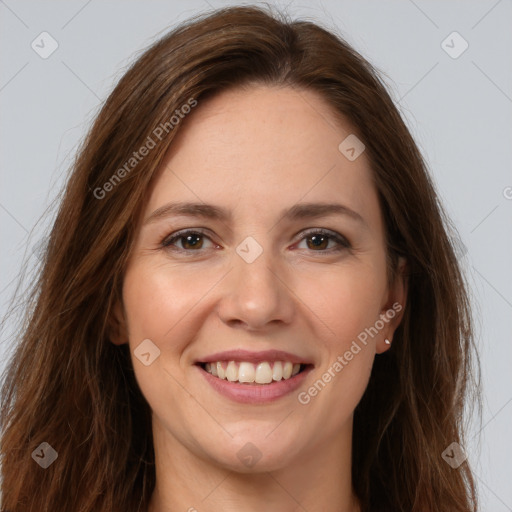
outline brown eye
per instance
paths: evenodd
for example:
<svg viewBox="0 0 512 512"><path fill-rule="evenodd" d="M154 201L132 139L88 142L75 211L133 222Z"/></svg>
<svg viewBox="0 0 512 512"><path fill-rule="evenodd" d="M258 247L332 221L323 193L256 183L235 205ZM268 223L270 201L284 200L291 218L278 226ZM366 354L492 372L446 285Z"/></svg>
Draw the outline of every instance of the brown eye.
<svg viewBox="0 0 512 512"><path fill-rule="evenodd" d="M209 240L209 237L200 232L191 230L185 230L172 235L161 242L161 245L172 250L192 252L198 251L204 248L205 240Z"/></svg>
<svg viewBox="0 0 512 512"><path fill-rule="evenodd" d="M202 235L198 234L192 234L190 235L182 236L178 239L182 240L182 248L187 249L197 249L202 247L203 243Z"/></svg>
<svg viewBox="0 0 512 512"><path fill-rule="evenodd" d="M322 252L329 253L337 251L341 251L345 249L349 249L351 246L347 239L338 233L322 229L318 229L304 233L300 241L301 244L304 240L308 249L315 252Z"/></svg>
<svg viewBox="0 0 512 512"><path fill-rule="evenodd" d="M327 249L327 248L329 241L329 237L323 235L317 236L319 235L314 235L306 237L308 248L313 249Z"/></svg>

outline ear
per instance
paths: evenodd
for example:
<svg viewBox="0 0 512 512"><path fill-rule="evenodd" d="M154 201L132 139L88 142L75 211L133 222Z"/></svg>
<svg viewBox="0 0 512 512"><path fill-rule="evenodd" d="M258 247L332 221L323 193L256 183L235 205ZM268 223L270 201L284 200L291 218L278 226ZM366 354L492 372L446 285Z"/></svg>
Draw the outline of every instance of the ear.
<svg viewBox="0 0 512 512"><path fill-rule="evenodd" d="M381 311L380 316L384 323L384 327L379 334L376 346L376 352L380 354L388 350L393 340L394 333L401 321L403 317L406 305L408 285L407 274L407 263L404 257L399 257L396 273L393 284L389 287L387 299ZM384 340L389 340L389 344Z"/></svg>
<svg viewBox="0 0 512 512"><path fill-rule="evenodd" d="M116 301L107 321L107 330L110 341L116 345L120 345L128 343L128 333L126 319L122 305L119 301Z"/></svg>

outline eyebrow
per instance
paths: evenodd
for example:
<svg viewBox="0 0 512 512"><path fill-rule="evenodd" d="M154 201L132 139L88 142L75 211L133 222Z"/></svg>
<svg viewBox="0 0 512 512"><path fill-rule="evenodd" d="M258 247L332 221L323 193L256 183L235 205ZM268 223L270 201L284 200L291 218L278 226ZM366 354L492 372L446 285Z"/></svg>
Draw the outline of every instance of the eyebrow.
<svg viewBox="0 0 512 512"><path fill-rule="evenodd" d="M204 203L186 202L171 202L160 207L150 214L144 221L144 226L171 216L189 216L228 222L232 219L232 214L228 209L213 205ZM298 220L319 218L331 215L341 215L346 216L363 224L368 227L366 222L360 214L346 206L336 203L299 203L286 210L282 211L279 217L282 220L294 221Z"/></svg>

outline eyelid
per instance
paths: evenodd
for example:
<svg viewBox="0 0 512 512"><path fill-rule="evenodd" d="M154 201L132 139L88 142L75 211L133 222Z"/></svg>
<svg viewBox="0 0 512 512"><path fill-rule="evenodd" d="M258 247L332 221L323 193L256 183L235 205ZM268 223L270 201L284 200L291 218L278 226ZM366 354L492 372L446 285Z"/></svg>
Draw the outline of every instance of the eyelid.
<svg viewBox="0 0 512 512"><path fill-rule="evenodd" d="M335 241L339 246L317 251L312 250L311 252L330 254L334 252L345 250L350 250L352 246L348 239L344 235L332 230L324 228L308 228L299 232L300 238L294 245L301 242L311 235L316 234L326 236ZM209 239L213 244L218 246L207 228L185 228L172 233L164 238L160 243L161 247L178 252L190 254L204 252L202 249L194 250L181 249L173 245L174 242L190 234L197 234Z"/></svg>
<svg viewBox="0 0 512 512"><path fill-rule="evenodd" d="M184 228L168 235L161 241L160 245L165 248L168 248L172 246L171 242L176 241L190 234L195 234L202 235L207 238L215 244L215 243L212 239L212 237L208 230L201 228ZM175 250L183 252L195 252L189 250L181 249L176 247Z"/></svg>
<svg viewBox="0 0 512 512"><path fill-rule="evenodd" d="M335 231L325 228L307 228L299 233L301 236L299 243L305 239L309 236L313 234L318 234L322 235L327 236L336 241L339 245L339 247L326 250L322 251L311 251L313 252L326 253L328 254L334 251L338 250L347 249L351 249L352 246L348 239L343 235Z"/></svg>

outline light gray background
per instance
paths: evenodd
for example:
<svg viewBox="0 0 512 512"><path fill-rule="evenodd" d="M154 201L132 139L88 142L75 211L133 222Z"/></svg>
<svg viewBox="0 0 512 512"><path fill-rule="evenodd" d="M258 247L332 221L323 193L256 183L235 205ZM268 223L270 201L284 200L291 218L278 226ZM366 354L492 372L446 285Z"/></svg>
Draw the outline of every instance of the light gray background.
<svg viewBox="0 0 512 512"><path fill-rule="evenodd" d="M512 383L510 368L512 361L511 331L512 327L512 171L511 117L512 107L512 1L381 1L295 1L279 3L294 17L308 17L336 29L383 73L397 103L428 162L445 205L464 243L460 258L467 271L474 298L485 395L482 426L474 423L469 443L464 447L476 472L483 511L498 512L512 511L512 462ZM203 10L242 2L200 1L28 1L0 0L0 142L1 168L0 213L1 242L0 315L4 315L12 296L24 256L32 266L38 260L32 251L44 237L49 219L35 225L63 184L77 146L101 104L127 66L142 49L179 22ZM49 32L60 46L48 59L42 59L30 46L43 30ZM457 59L450 58L440 43L455 30L469 43L469 48ZM9 323L2 334L0 349L0 370L5 367L6 357L16 340L9 337Z"/></svg>

